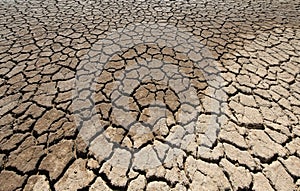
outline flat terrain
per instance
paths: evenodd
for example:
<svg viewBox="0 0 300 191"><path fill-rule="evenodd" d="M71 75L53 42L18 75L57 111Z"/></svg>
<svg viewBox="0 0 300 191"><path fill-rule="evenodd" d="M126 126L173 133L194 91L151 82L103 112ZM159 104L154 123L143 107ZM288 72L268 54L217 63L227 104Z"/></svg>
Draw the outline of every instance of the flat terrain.
<svg viewBox="0 0 300 191"><path fill-rule="evenodd" d="M97 191L120 190L172 191L233 190L284 190L289 191L300 190L300 8L300 0L242 0L118 1L49 0L45 1L27 0L0 0L0 191L25 190L43 191L88 190Z"/></svg>

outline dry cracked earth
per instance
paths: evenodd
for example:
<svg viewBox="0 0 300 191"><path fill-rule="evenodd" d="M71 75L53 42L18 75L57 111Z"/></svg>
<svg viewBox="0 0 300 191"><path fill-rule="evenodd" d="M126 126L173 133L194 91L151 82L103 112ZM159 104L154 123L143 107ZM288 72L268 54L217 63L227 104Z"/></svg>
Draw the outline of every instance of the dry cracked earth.
<svg viewBox="0 0 300 191"><path fill-rule="evenodd" d="M300 1L278 0L229 0L135 1L31 0L0 0L0 191L25 190L43 191L84 190L100 191L117 190L144 190L148 191L165 190L181 191L222 190L300 190L300 5Z"/></svg>

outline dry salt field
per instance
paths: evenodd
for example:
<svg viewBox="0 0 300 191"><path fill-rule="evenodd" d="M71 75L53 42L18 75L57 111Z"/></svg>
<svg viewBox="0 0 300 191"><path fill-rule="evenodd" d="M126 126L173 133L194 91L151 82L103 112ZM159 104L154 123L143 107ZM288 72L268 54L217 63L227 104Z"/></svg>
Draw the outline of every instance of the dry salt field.
<svg viewBox="0 0 300 191"><path fill-rule="evenodd" d="M112 190L147 191L170 191L261 190L300 191L300 4L300 0L154 0L104 1L64 0L0 0L0 191L73 191L77 190L106 191Z"/></svg>

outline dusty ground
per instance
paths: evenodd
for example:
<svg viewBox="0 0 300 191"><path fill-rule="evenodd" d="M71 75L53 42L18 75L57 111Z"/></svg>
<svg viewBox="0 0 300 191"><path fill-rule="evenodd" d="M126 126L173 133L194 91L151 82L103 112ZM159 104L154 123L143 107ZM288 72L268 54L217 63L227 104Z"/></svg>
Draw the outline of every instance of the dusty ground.
<svg viewBox="0 0 300 191"><path fill-rule="evenodd" d="M300 65L300 1L279 0L269 1L244 0L146 1L116 1L50 0L46 1L26 0L1 0L0 5L0 191L23 190L101 190L198 190L300 190Z"/></svg>

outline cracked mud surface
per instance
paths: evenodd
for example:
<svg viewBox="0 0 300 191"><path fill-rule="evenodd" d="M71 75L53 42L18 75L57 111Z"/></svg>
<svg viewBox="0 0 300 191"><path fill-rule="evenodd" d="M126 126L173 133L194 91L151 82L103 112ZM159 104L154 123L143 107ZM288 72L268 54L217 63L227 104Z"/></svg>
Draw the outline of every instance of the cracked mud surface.
<svg viewBox="0 0 300 191"><path fill-rule="evenodd" d="M265 1L248 0L244 1L219 0L215 1L87 1L74 0L68 1L15 1L1 0L0 8L0 191L17 190L145 190L149 191L156 190L300 190L300 21L300 2L287 0Z"/></svg>

